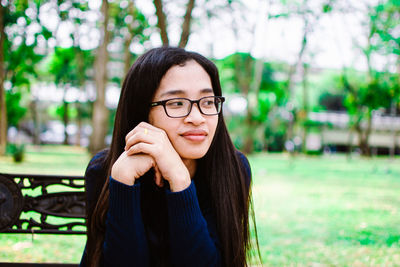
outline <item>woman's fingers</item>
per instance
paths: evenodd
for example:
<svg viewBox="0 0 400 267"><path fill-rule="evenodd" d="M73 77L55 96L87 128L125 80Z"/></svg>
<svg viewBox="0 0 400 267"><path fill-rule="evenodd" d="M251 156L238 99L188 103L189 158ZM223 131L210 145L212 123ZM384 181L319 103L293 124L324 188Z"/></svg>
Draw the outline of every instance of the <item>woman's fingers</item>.
<svg viewBox="0 0 400 267"><path fill-rule="evenodd" d="M147 128L146 130L148 131L143 130L143 132L137 132L131 135L126 141L125 147L125 151L129 150L130 148L136 144L141 142L150 144L151 142L152 144L152 137L151 137L149 132Z"/></svg>
<svg viewBox="0 0 400 267"><path fill-rule="evenodd" d="M112 167L111 176L115 179L125 184L129 185L133 185L136 179L140 178L142 176L151 168L155 166L155 162L153 158L146 154L137 154L130 156L124 151L117 160Z"/></svg>
<svg viewBox="0 0 400 267"><path fill-rule="evenodd" d="M141 143L137 143L131 146L130 146L128 150L126 150L127 155L130 156L136 154L142 153L151 155L152 151L152 146L153 145L149 144L143 142L139 142Z"/></svg>
<svg viewBox="0 0 400 267"><path fill-rule="evenodd" d="M142 153L151 156L155 163L153 167L157 166L158 170L154 178L158 186L161 186L163 179L167 180L171 187L171 189L176 191L180 190L190 182L190 175L187 169L179 155L173 146L166 132L162 129L156 127L144 122L142 122L129 133L126 138L126 143L125 150L129 156Z"/></svg>
<svg viewBox="0 0 400 267"><path fill-rule="evenodd" d="M126 135L125 139L126 143L127 143L130 138L137 133L142 132L145 134L147 134L151 132L149 131L156 132L160 132L164 131L150 124L145 122L141 122L132 130Z"/></svg>
<svg viewBox="0 0 400 267"><path fill-rule="evenodd" d="M164 138L164 131L155 127L150 125L152 127L137 127L127 135L125 147L124 149L127 150L132 146L140 142L151 144L158 142L160 139Z"/></svg>
<svg viewBox="0 0 400 267"><path fill-rule="evenodd" d="M147 155L149 154L148 150L150 147L150 145L144 143L140 143L133 146L127 151L125 152L127 157L131 156L140 155L146 155L149 157L151 157ZM154 180L157 185L157 186L162 187L164 186L163 178L161 172L155 162L153 158L152 165L154 168L155 173Z"/></svg>

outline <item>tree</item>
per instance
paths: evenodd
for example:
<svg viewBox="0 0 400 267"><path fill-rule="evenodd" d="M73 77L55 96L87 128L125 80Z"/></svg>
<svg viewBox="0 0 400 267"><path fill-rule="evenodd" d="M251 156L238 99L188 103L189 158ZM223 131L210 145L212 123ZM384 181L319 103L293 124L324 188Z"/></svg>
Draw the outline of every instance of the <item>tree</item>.
<svg viewBox="0 0 400 267"><path fill-rule="evenodd" d="M258 141L258 148L266 148L270 143L266 138L265 134L268 127L268 134L272 136L274 131L268 119L271 111L280 107L284 106L287 101L287 96L284 82L277 80L274 76L278 73L282 73L282 67L278 64L255 59L248 53L236 53L216 62L220 70L221 83L226 93L234 93L242 95L247 101L247 105L244 114L239 116L239 136L244 139L242 144L238 144L244 153L252 153L256 148L256 141Z"/></svg>
<svg viewBox="0 0 400 267"><path fill-rule="evenodd" d="M182 25L182 31L180 39L178 46L182 48L186 47L186 46L188 42L190 33L192 17L192 12L194 8L195 4L195 0L188 0L186 11Z"/></svg>
<svg viewBox="0 0 400 267"><path fill-rule="evenodd" d="M149 41L153 28L149 24L145 15L135 6L133 1L123 1L119 2L110 3L110 23L112 26L113 30L110 37L111 41L118 45L123 44L122 51L113 51L110 56L110 61L117 63L123 62L123 72L119 73L108 78L111 79L110 80L119 84L122 84L122 80L127 73L133 62L134 56L133 47L142 46Z"/></svg>
<svg viewBox="0 0 400 267"><path fill-rule="evenodd" d="M393 105L393 99L398 100L398 91L391 81L390 71L387 69L384 71L377 71L373 59L374 55L386 49L396 52L397 45L395 40L399 41L394 36L390 37L391 27L395 27L398 23L392 21L396 16L392 16L396 9L395 1L389 1L385 3L382 2L377 5L372 5L365 3L365 9L368 13L368 21L364 24L366 45L357 44L365 58L367 65L367 76L361 81L355 84L354 74L349 74L347 70L343 68L343 83L346 93L345 105L350 115L350 127L358 134L359 147L363 156L370 156L371 152L369 146L369 137L372 131L372 122L373 112L381 108L388 109ZM397 22L400 12L398 3L397 8ZM350 80L349 75L354 75ZM379 44L379 37L381 41Z"/></svg>
<svg viewBox="0 0 400 267"><path fill-rule="evenodd" d="M63 7L53 2L53 8L58 15L58 22L52 35L56 40L56 45L48 56L47 67L43 73L50 74L51 80L47 77L46 81L55 83L57 87L64 90L63 99L61 105L58 109L58 114L63 122L64 126L64 144L68 144L69 138L67 128L70 121L70 107L77 111L76 119L78 127L78 132L75 144L80 145L80 137L82 128L83 105L80 99L71 100L67 98L70 88L78 89L82 95L84 94L86 81L92 78L87 75L87 70L92 68L93 62L93 58L91 54L91 50L84 50L81 48L82 38L80 31L80 27L91 27L85 19L86 11L89 11L88 5L79 1L73 0L63 1ZM74 30L68 37L72 44L70 47L65 48L61 47L61 41L58 37L60 29L62 23L72 25ZM62 38L65 40L65 36Z"/></svg>
<svg viewBox="0 0 400 267"><path fill-rule="evenodd" d="M156 9L157 23L157 27L159 28L160 32L160 34L163 45L169 45L169 39L167 29L167 21L166 14L165 14L162 0L154 0L154 5Z"/></svg>
<svg viewBox="0 0 400 267"><path fill-rule="evenodd" d="M390 111L391 116L396 116L400 107L400 36L396 32L396 28L398 27L400 18L400 1L394 0L385 1L379 2L375 9L377 11L373 17L375 21L376 33L379 38L377 38L377 42L375 46L378 51L390 58L394 56L396 59L394 64L397 74L397 78L389 78L391 81L391 87L390 92L392 101ZM393 144L390 150L390 155L394 156L396 145L396 133L393 126L392 130L393 140ZM389 69L391 64L387 64L387 74L394 71Z"/></svg>
<svg viewBox="0 0 400 267"><path fill-rule="evenodd" d="M44 58L44 55L37 51L38 45L38 37L48 36L48 30L44 27L38 27L41 29L33 34L28 31L31 27L37 27L39 25L38 18L40 2L20 0L7 2L6 6L1 6L2 14L1 18L2 22L1 25L2 31L1 35L2 39L1 43L3 47L0 52L2 59L3 71L0 71L2 77L1 86L1 95L4 96L4 81L7 81L9 93L16 95L21 94L29 94L31 85L38 79L37 67L38 63ZM6 119L2 118L1 123L2 142L0 146L4 148L7 139L6 136L8 124ZM5 107L5 105L1 105L1 116L7 117ZM15 101L20 98L14 98ZM27 10L31 12L24 12ZM14 106L8 107L13 108Z"/></svg>
<svg viewBox="0 0 400 267"><path fill-rule="evenodd" d="M51 57L48 69L48 72L53 75L55 84L60 88L64 88L62 107L60 111L61 118L64 124L64 139L63 143L67 146L69 138L67 128L70 120L69 115L69 108L70 104L67 98L68 90L73 86L78 86L82 79L78 77L80 77L80 72L83 71L82 67L78 65L77 55L81 54L78 48L73 47L67 48L55 47L54 52Z"/></svg>
<svg viewBox="0 0 400 267"><path fill-rule="evenodd" d="M94 69L94 75L96 91L96 99L93 106L92 125L92 133L89 147L89 151L93 154L105 147L105 139L108 129L108 123L109 111L105 105L105 99L106 87L108 82L107 65L109 58L107 47L110 41L110 33L108 29L109 21L109 4L107 0L102 0L101 12L102 18L102 22L100 27L100 31L102 35L101 41L96 54Z"/></svg>
<svg viewBox="0 0 400 267"><path fill-rule="evenodd" d="M168 25L167 18L166 14L164 10L164 4L162 0L154 0L153 2L156 9L156 15L158 20L157 22L157 26L160 32L160 34L163 45L170 45L170 39L168 35ZM192 16L192 12L195 6L195 0L188 0L186 7L186 11L184 17L181 27L182 30L178 47L185 48L188 42L191 31Z"/></svg>
<svg viewBox="0 0 400 267"><path fill-rule="evenodd" d="M289 97L289 101L287 108L291 114L288 126L286 140L292 140L294 136L294 127L297 121L302 124L302 149L304 152L306 148L305 146L308 133L308 126L307 121L309 109L308 102L308 76L311 65L310 59L311 59L313 55L309 49L309 37L317 26L321 16L332 11L332 1L328 1L327 3L323 3L316 8L307 0L303 0L299 1L295 0L287 4L281 12L269 16L275 19L297 17L301 19L303 26L302 37L300 41L300 48L295 59L293 64L289 68L287 74L287 79L286 84ZM297 115L295 113L295 82L294 78L296 73L300 71L302 72L302 85L303 93L302 104Z"/></svg>
<svg viewBox="0 0 400 267"><path fill-rule="evenodd" d="M372 129L372 122L373 112L381 108L386 108L390 107L390 99L389 88L385 82L381 73L376 72L373 79L369 81L361 76L360 78L354 73L349 73L349 71L343 73L342 79L346 94L345 102L344 103L350 117L350 126L357 134L359 143L358 145L363 156L371 156L371 152L369 146L369 139Z"/></svg>
<svg viewBox="0 0 400 267"><path fill-rule="evenodd" d="M7 111L5 98L4 81L5 76L4 57L4 43L6 38L4 29L5 27L5 9L0 2L0 155L3 155L5 153L7 140Z"/></svg>

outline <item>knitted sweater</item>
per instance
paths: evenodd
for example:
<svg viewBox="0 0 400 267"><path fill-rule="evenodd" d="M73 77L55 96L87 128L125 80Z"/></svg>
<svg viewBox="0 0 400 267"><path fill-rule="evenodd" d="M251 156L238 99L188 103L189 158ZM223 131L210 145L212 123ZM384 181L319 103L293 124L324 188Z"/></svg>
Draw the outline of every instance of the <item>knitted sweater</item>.
<svg viewBox="0 0 400 267"><path fill-rule="evenodd" d="M179 192L173 192L168 189L164 189L167 210L168 248L168 266L222 266L221 254L214 216L211 207L210 195L206 193L200 194L196 187L197 179L193 179L189 187ZM154 258L154 250L150 249L152 232L148 230L143 223L141 190L143 186L140 182L130 186L123 184L110 177L109 190L110 194L106 225L105 239L103 245L103 253L102 262L103 266L160 266L158 260ZM102 166L96 163L101 158L105 156L106 152L100 152L90 162L85 174L87 198L88 205L93 207L96 202L93 190L96 178L103 170ZM239 159L246 169L247 175L247 186L249 186L251 177L250 167L246 157L242 153L238 152ZM86 266L86 249L85 249L80 266Z"/></svg>

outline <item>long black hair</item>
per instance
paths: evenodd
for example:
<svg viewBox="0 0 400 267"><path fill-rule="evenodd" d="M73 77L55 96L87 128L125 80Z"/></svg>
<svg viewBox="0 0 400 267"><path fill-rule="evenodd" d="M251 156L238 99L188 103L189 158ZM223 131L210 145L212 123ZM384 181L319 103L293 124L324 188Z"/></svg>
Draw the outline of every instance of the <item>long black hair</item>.
<svg viewBox="0 0 400 267"><path fill-rule="evenodd" d="M165 73L172 67L176 65L184 65L187 61L194 60L207 72L211 80L214 93L217 97L222 95L218 72L216 65L200 54L173 47L163 47L150 50L138 58L129 71L124 81L116 114L112 142L103 164L105 172L104 177L100 177L97 184L98 200L94 207L88 208L87 215L88 236L87 249L89 266L98 266L101 260L105 229L105 221L108 208L108 202L109 196L108 183L112 165L124 150L125 142L125 136L142 121L148 121L149 105ZM203 189L207 190L211 198L212 207L216 220L217 231L220 242L222 260L225 266L247 266L247 257L251 248L251 241L249 227L249 209L251 202L250 189L246 181L246 171L238 156L227 130L222 113L220 113L214 138L208 151L204 157L198 160L197 170L201 170ZM156 216L166 217L166 207L160 205L163 194L159 194L155 186L145 182L142 191L142 208L144 224L151 225L153 230L162 237L154 245L163 248L156 250L161 263L168 260L168 248L165 241L168 237L164 228L155 222L158 218L154 217L154 208L162 209ZM150 247L150 251L156 251ZM150 172L146 175L151 176Z"/></svg>

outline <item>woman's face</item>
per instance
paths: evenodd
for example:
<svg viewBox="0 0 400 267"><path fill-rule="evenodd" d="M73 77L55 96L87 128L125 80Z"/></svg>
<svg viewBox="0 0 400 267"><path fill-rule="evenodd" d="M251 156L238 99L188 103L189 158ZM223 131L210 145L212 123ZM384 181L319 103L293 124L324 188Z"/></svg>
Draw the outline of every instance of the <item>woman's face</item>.
<svg viewBox="0 0 400 267"><path fill-rule="evenodd" d="M218 115L207 116L200 113L197 104L193 104L191 111L186 117L178 118L172 118L167 116L162 105L152 107L149 114L149 122L153 125L164 130L167 134L174 148L183 160L199 159L206 154L210 146L214 136L218 121ZM214 96L211 80L206 71L195 60L191 60L186 62L183 66L175 65L168 70L162 79L153 99L153 102L165 100L173 98L187 98L191 100L197 100L203 97L210 96Z"/></svg>

